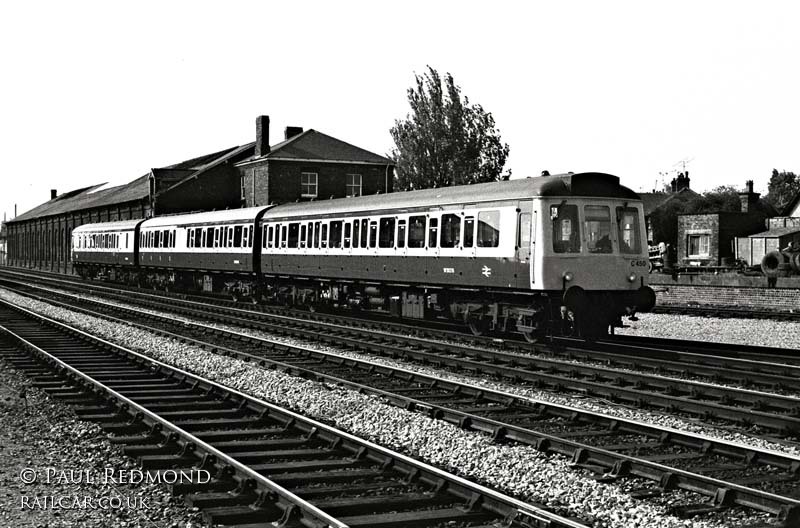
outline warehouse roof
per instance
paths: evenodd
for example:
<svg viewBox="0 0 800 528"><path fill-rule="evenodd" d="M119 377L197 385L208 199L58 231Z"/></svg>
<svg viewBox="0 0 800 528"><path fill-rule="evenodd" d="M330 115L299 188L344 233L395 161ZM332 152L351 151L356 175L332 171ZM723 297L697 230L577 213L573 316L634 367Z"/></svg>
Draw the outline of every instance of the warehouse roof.
<svg viewBox="0 0 800 528"><path fill-rule="evenodd" d="M393 161L385 157L373 153L312 129L305 131L271 147L269 153L260 157L252 156L239 163L244 164L267 159L325 161L352 162L385 165L394 165Z"/></svg>
<svg viewBox="0 0 800 528"><path fill-rule="evenodd" d="M18 216L9 222L19 222L37 218L108 206L141 200L149 198L150 190L149 182L150 172L126 184L105 188L106 183L98 184L69 191ZM200 172L226 160L231 155L254 145L252 143L243 147L232 147L213 153L180 162L155 171L166 170L174 173L186 171L186 176L182 181L187 180L195 176ZM170 188L181 184L179 182Z"/></svg>

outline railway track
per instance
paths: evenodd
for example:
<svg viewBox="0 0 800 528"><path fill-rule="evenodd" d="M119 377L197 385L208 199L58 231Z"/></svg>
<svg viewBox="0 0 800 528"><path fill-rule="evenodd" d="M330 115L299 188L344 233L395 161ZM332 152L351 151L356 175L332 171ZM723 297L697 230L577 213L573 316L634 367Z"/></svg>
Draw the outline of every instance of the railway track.
<svg viewBox="0 0 800 528"><path fill-rule="evenodd" d="M794 526L798 512L800 458L752 448L704 437L558 405L532 401L509 394L400 369L255 337L202 324L95 303L93 311L80 302L85 313L129 324L223 354L310 379L338 383L359 391L380 395L394 405L423 412L469 429L486 432L498 441L513 441L534 446L543 452L570 457L576 467L593 472L602 483L643 477L653 483L635 491L634 496L644 498L667 494L674 490L690 490L700 498L675 508L674 513L686 517L737 506L757 509L778 516L785 526ZM109 313L115 313L124 319L113 319Z"/></svg>
<svg viewBox="0 0 800 528"><path fill-rule="evenodd" d="M570 358L553 357L553 352L543 355L532 355L387 333L382 331L295 319L230 308L223 308L174 299L165 302L156 296L148 296L144 298L146 308L167 311L194 318L245 327L278 335L285 335L391 358L399 358L442 367L491 375L518 383L526 383L538 388L603 398L643 408L656 408L672 413L683 413L697 417L719 419L743 426L760 426L783 436L800 435L800 400L793 396L671 377L655 373L644 373L628 369L575 361ZM761 362L755 364L750 362L748 367L729 371L723 367L712 367L729 379L752 383L766 379L774 386L790 391L798 391L800 366L778 365L779 373L758 372L771 365ZM662 369L696 371L702 368L697 364L676 367L672 361L626 356L626 362L636 365L659 363ZM114 297L124 302L142 302L127 295L103 293L107 296ZM569 349L568 354L585 354L585 349ZM603 356L604 351L591 352Z"/></svg>
<svg viewBox="0 0 800 528"><path fill-rule="evenodd" d="M73 406L80 417L98 422L104 429L115 434L112 441L125 445L126 454L137 458L142 468L152 472L177 467L193 477L188 481L173 485L173 491L184 495L188 503L201 509L210 524L249 527L262 526L351 527L450 526L479 527L582 527L582 523L553 514L310 419L94 337L79 330L4 302L0 304L0 350L6 360L32 377L34 385ZM216 476L208 482L201 482L199 468Z"/></svg>
<svg viewBox="0 0 800 528"><path fill-rule="evenodd" d="M764 319L782 321L796 321L800 320L800 311L791 312L772 310L757 310L718 306L682 305L656 305L651 312L657 313L681 315L688 315L700 317L733 318Z"/></svg>

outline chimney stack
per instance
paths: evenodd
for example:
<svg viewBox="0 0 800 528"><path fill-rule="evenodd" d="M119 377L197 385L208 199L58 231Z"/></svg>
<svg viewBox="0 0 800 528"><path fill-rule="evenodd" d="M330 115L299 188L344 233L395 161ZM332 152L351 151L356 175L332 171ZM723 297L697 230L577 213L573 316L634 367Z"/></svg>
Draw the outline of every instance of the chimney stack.
<svg viewBox="0 0 800 528"><path fill-rule="evenodd" d="M741 205L741 212L746 213L755 211L755 206L760 198L760 193L753 193L753 181L751 180L746 181L745 191L740 193L739 194Z"/></svg>
<svg viewBox="0 0 800 528"><path fill-rule="evenodd" d="M304 131L302 127L291 126L287 126L285 129L285 140L288 140L300 134Z"/></svg>
<svg viewBox="0 0 800 528"><path fill-rule="evenodd" d="M50 200L52 200L56 198L57 196L57 190L55 189L51 189L50 192Z"/></svg>
<svg viewBox="0 0 800 528"><path fill-rule="evenodd" d="M259 157L268 154L270 150L269 141L269 116L257 116L256 123L256 135L255 156Z"/></svg>

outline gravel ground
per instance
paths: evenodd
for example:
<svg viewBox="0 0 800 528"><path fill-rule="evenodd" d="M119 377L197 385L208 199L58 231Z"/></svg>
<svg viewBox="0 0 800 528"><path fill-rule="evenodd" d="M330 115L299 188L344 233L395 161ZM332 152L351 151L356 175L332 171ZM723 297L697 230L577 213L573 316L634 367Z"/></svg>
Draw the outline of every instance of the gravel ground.
<svg viewBox="0 0 800 528"><path fill-rule="evenodd" d="M464 431L452 425L385 404L376 398L341 388L291 377L282 373L259 368L242 361L217 355L133 328L74 313L0 290L0 296L55 318L72 323L105 338L122 344L160 360L213 379L220 383L333 424L362 437L402 451L532 502L543 504L558 512L592 521L599 527L708 527L737 526L739 521L711 516L704 520L683 520L665 514L665 506L635 501L619 485L602 485L572 469L564 457L548 457L527 446L493 444L485 435Z"/></svg>
<svg viewBox="0 0 800 528"><path fill-rule="evenodd" d="M491 380L481 377L450 372L443 369L416 365L408 362L330 347L322 346L317 343L272 334L265 332L222 324L210 324L206 321L150 310L89 295L80 295L85 298L168 317L181 321L205 324L218 328L296 346L302 346L341 356L408 370L434 377L481 386L494 390L514 394L531 400L558 404L682 431L724 440L768 450L772 450L795 456L800 456L800 448L793 442L782 443L778 440L770 442L759 436L753 436L735 429L725 422L676 417L669 414L643 410L592 398L573 395L564 395Z"/></svg>
<svg viewBox="0 0 800 528"><path fill-rule="evenodd" d="M676 339L685 339L702 341L785 348L800 349L800 324L794 322L753 319L717 318L667 314L643 313L637 315L638 321L623 320L627 328L616 329L615 333L622 335L632 335Z"/></svg>
<svg viewBox="0 0 800 528"><path fill-rule="evenodd" d="M19 397L21 389L28 386L28 379L0 358L0 526L21 528L45 527L50 528L84 527L91 528L119 527L138 528L188 528L201 526L200 514L187 509L180 500L173 499L165 488L153 483L132 485L103 483L106 467L116 472L134 469L134 463L124 456L118 446L111 445L99 425L79 420L68 407L48 397L37 389L27 388L25 401ZM30 484L23 483L23 472L28 467L38 472L38 478ZM49 508L57 499L61 505L71 506L76 498L86 505L73 509ZM94 483L89 483L79 471L88 471ZM70 477L64 478L61 471L76 470ZM48 474L47 467L59 472ZM100 508L101 499L109 501Z"/></svg>

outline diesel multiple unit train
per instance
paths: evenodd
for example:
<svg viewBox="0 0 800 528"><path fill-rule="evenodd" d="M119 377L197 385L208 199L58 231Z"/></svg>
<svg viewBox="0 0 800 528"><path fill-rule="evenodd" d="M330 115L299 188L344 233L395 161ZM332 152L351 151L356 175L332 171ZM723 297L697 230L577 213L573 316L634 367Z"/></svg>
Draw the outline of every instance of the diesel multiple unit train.
<svg viewBox="0 0 800 528"><path fill-rule="evenodd" d="M648 259L642 205L638 196L611 175L599 173L571 174L377 195L82 225L72 232L72 263L83 278L96 278L165 290L213 292L256 302L274 302L316 309L331 308L386 312L407 319L447 319L464 322L476 334L487 332L519 332L532 341L548 332L595 337L604 333L623 316L651 309L655 302L654 291L647 286Z"/></svg>

